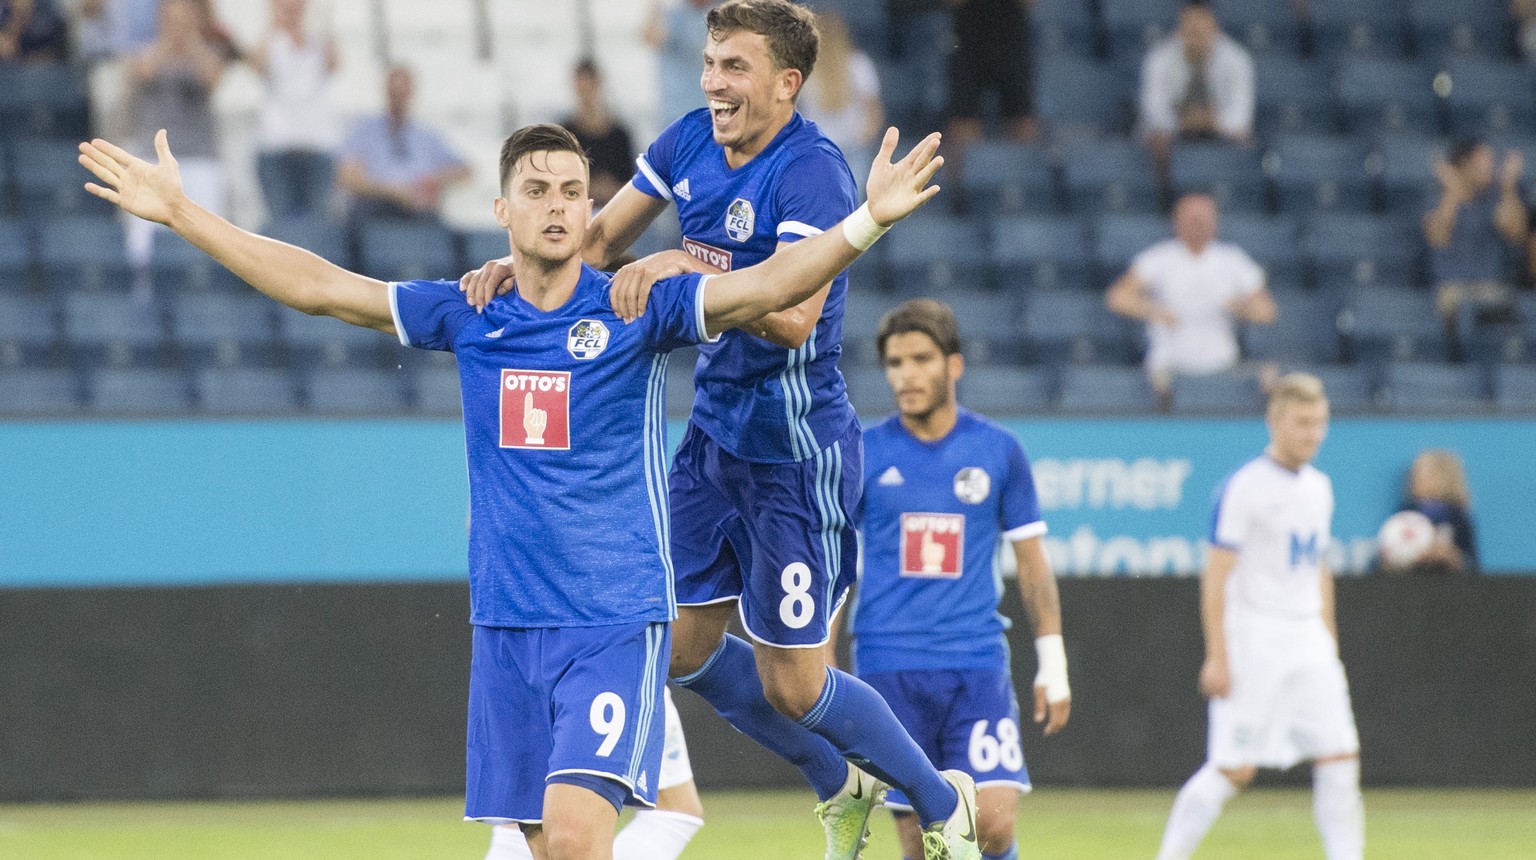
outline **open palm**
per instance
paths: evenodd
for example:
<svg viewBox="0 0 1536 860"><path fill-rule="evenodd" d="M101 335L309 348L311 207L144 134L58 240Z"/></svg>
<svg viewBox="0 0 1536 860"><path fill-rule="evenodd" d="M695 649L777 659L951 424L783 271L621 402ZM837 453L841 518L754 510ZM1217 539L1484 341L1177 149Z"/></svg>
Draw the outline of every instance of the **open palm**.
<svg viewBox="0 0 1536 860"><path fill-rule="evenodd" d="M939 192L939 187L927 185L944 161L942 156L935 156L941 139L938 133L931 134L919 143L901 161L891 162L899 137L896 127L887 130L880 149L871 167L867 184L867 195L870 214L879 225L888 226L910 214Z"/></svg>
<svg viewBox="0 0 1536 860"><path fill-rule="evenodd" d="M169 148L166 131L162 129L156 135L154 141L159 163L152 164L103 139L96 139L79 145L79 162L104 184L86 183L85 188L88 192L109 202L138 217L163 224L168 223L174 207L184 196L178 165Z"/></svg>

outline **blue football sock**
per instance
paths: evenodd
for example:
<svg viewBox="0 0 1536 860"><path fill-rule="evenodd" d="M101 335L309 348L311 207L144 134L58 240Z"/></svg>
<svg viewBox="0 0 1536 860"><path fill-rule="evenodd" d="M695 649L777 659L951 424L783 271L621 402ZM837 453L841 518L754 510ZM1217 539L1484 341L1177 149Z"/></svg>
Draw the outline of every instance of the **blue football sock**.
<svg viewBox="0 0 1536 860"><path fill-rule="evenodd" d="M923 826L947 819L953 812L958 802L955 788L938 773L920 748L910 737L879 693L860 679L829 666L825 685L818 701L798 722L830 741L847 759L867 772L904 792Z"/></svg>
<svg viewBox="0 0 1536 860"><path fill-rule="evenodd" d="M1017 843L1012 843L1005 852L994 854L985 852L982 856L983 860L1017 860L1018 856L1017 847Z"/></svg>
<svg viewBox="0 0 1536 860"><path fill-rule="evenodd" d="M694 673L673 679L675 683L700 695L734 727L800 769L820 800L826 800L841 790L848 776L847 763L830 742L775 710L766 698L758 673L752 646L740 638L727 634L713 655Z"/></svg>

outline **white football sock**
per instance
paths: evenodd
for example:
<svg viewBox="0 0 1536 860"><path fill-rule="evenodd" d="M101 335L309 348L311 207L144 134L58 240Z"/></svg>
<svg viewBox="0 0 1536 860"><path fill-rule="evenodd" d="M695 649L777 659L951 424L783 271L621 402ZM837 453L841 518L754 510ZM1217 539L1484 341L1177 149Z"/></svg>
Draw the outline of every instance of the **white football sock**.
<svg viewBox="0 0 1536 860"><path fill-rule="evenodd" d="M493 826L491 845L483 860L533 860L533 855L518 825Z"/></svg>
<svg viewBox="0 0 1536 860"><path fill-rule="evenodd" d="M613 849L614 860L674 860L680 856L692 838L703 825L703 820L688 814L666 810L639 810L615 838Z"/></svg>
<svg viewBox="0 0 1536 860"><path fill-rule="evenodd" d="M1173 806L1158 855L1158 860L1188 860L1218 817L1227 801L1236 794L1237 788L1214 766L1208 762L1194 774L1180 790Z"/></svg>
<svg viewBox="0 0 1536 860"><path fill-rule="evenodd" d="M1313 772L1313 799L1314 817L1328 860L1358 860L1362 859L1365 839L1363 800L1359 785L1359 759L1345 759L1315 765Z"/></svg>

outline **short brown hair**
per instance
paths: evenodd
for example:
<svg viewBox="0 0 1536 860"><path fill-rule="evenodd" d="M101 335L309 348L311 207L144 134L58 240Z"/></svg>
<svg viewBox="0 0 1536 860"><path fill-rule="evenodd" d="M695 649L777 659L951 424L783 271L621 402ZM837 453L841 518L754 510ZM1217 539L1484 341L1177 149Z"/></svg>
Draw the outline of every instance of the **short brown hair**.
<svg viewBox="0 0 1536 860"><path fill-rule="evenodd" d="M537 124L524 127L516 131L505 140L501 149L499 164L500 186L502 193L506 192L507 184L516 168L517 163L525 156L538 152L572 152L579 156L585 169L590 169L589 159L577 138L568 130L558 124Z"/></svg>
<svg viewBox="0 0 1536 860"><path fill-rule="evenodd" d="M1276 415L1286 406L1293 403L1299 404L1326 403L1327 399L1322 382L1318 377L1305 373L1293 372L1280 377L1274 384L1269 393L1268 411L1269 415Z"/></svg>
<svg viewBox="0 0 1536 860"><path fill-rule="evenodd" d="M927 298L917 298L906 302L884 315L879 323L876 338L879 357L884 360L887 341L895 335L910 333L921 333L929 336L945 356L960 353L960 339L957 321L951 308L945 303Z"/></svg>
<svg viewBox="0 0 1536 860"><path fill-rule="evenodd" d="M771 58L780 69L795 69L801 72L802 79L809 79L817 58L819 38L814 14L807 8L789 0L730 0L708 12L706 21L710 36L717 40L739 30L764 35Z"/></svg>

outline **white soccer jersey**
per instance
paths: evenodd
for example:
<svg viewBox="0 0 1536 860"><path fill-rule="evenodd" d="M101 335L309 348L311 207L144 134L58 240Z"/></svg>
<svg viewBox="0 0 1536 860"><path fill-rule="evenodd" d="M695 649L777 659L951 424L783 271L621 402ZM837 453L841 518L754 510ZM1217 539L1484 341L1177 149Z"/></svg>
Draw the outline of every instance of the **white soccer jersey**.
<svg viewBox="0 0 1536 860"><path fill-rule="evenodd" d="M1250 461L1231 475L1218 491L1211 543L1237 552L1237 562L1226 583L1228 617L1248 615L1278 619L1318 619L1321 612L1321 563L1331 538L1331 519L1335 503L1329 477L1309 464L1293 472L1266 455Z"/></svg>

